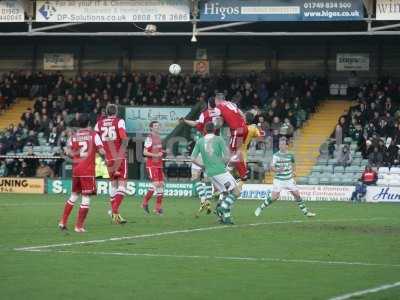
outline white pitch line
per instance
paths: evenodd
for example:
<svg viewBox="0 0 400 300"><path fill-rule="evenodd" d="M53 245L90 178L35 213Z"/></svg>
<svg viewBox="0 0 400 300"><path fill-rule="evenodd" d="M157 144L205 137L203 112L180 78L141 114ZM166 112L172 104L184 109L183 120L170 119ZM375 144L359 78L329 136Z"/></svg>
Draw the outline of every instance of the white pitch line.
<svg viewBox="0 0 400 300"><path fill-rule="evenodd" d="M382 285L377 287L364 290L358 291L352 293L346 294L332 298L328 299L331 300L344 300L349 299L353 297L358 297L364 295L381 291L393 288L400 286L400 281L392 284L388 284Z"/></svg>
<svg viewBox="0 0 400 300"><path fill-rule="evenodd" d="M48 206L55 205L60 206L60 203L53 202L47 203L1 203L0 201L0 208L5 207L29 207L44 206Z"/></svg>
<svg viewBox="0 0 400 300"><path fill-rule="evenodd" d="M51 248L72 246L76 245L95 244L108 242L113 241L117 241L137 239L144 238L178 234L185 233L197 232L213 230L218 230L228 228L235 228L242 227L257 226L273 224L281 224L300 223L305 221L297 220L290 221L285 221L267 222L257 223L238 225L223 225L190 229L169 231L163 232L146 234L136 235L130 236L116 237L105 239L93 240L76 242L55 244L26 247L16 248L13 250L20 251L27 251L41 249L46 249Z"/></svg>
<svg viewBox="0 0 400 300"><path fill-rule="evenodd" d="M143 257L171 258L186 259L211 259L220 260L241 261L264 262L291 263L319 264L334 265L364 266L390 267L394 267L396 268L400 267L400 264L389 264L377 263L359 262L337 261L330 261L310 259L294 259L276 258L254 257L244 257L222 256L189 255L169 254L143 253L120 252L84 251L63 250L41 249L35 249L31 250L25 250L28 252L36 252L43 253L41 252L52 253L62 253L82 255L126 256Z"/></svg>
<svg viewBox="0 0 400 300"><path fill-rule="evenodd" d="M95 244L104 243L112 241L132 240L135 239L172 235L185 233L198 232L231 228L255 227L256 226L279 224L290 224L310 222L311 223L338 222L360 221L367 220L369 221L374 220L380 220L386 218L360 218L358 219L349 219L327 220L317 220L313 221L299 220L279 221L267 222L256 223L237 225L233 225L225 226L221 225L217 226L196 228L192 229L178 230L155 233L136 235L130 236L116 237L105 239L92 240L67 243L60 243L56 244L42 245L26 247L22 247L14 248L15 251L27 251L39 249L45 249L78 245Z"/></svg>

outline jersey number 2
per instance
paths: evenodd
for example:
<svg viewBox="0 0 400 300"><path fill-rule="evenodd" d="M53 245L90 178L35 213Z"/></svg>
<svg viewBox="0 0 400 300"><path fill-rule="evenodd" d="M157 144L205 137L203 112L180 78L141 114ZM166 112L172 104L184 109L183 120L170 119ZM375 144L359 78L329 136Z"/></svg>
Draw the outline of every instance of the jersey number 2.
<svg viewBox="0 0 400 300"><path fill-rule="evenodd" d="M79 144L79 153L81 158L89 156L88 155L88 143L85 141L80 141Z"/></svg>

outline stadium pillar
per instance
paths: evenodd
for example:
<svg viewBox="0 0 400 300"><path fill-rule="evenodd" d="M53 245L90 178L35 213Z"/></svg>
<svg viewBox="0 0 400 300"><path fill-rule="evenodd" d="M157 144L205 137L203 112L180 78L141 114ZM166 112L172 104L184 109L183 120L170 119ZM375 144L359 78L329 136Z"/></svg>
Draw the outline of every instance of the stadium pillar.
<svg viewBox="0 0 400 300"><path fill-rule="evenodd" d="M324 66L324 73L327 80L329 84L329 77L330 73L329 66L329 60L331 53L331 45L329 41L326 41L325 46Z"/></svg>
<svg viewBox="0 0 400 300"><path fill-rule="evenodd" d="M225 74L226 73L228 68L228 63L227 63L229 58L230 46L231 45L227 44L225 46L224 56L223 59L222 70Z"/></svg>
<svg viewBox="0 0 400 300"><path fill-rule="evenodd" d="M272 51L271 60L271 69L272 77L275 81L275 79L279 79L279 50L276 48L275 47Z"/></svg>
<svg viewBox="0 0 400 300"><path fill-rule="evenodd" d="M34 43L32 55L32 63L31 70L32 68L32 73L36 72L37 64L37 45L38 44Z"/></svg>
<svg viewBox="0 0 400 300"><path fill-rule="evenodd" d="M78 73L81 73L82 71L82 62L84 57L85 51L84 45L81 45L79 49L78 60L77 65Z"/></svg>
<svg viewBox="0 0 400 300"><path fill-rule="evenodd" d="M382 45L383 41L380 43L378 43L377 56L377 75L379 79L382 75L382 69L384 57L383 54L383 47Z"/></svg>

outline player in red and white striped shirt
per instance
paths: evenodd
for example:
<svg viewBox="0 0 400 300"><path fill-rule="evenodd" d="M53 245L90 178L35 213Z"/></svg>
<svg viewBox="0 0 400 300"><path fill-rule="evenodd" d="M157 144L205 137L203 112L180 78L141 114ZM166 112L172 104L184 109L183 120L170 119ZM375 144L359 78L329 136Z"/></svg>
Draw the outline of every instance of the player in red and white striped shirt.
<svg viewBox="0 0 400 300"><path fill-rule="evenodd" d="M126 149L128 144L128 137L126 132L124 120L117 116L118 112L117 106L113 104L108 104L106 108L106 116L98 120L95 129L100 136L103 143L106 155L106 163L111 183L110 200L112 211L112 218L115 224L123 224L127 221L119 214L119 208L123 200L126 191L127 171Z"/></svg>
<svg viewBox="0 0 400 300"><path fill-rule="evenodd" d="M149 179L152 181L153 185L147 192L144 198L142 203L142 207L146 213L149 213L149 209L148 204L155 191L156 193L156 203L155 207L154 212L159 215L163 213L162 205L164 192L163 193L164 183L163 162L162 158L164 153L163 152L161 140L159 132L160 128L160 124L156 121L152 121L149 125L150 129L150 133L146 139L144 145L143 155L146 157L146 169L148 173Z"/></svg>
<svg viewBox="0 0 400 300"><path fill-rule="evenodd" d="M72 135L68 142L68 147L67 154L73 159L72 178L72 192L70 197L65 204L63 214L58 226L62 230L66 230L69 216L80 193L82 196L82 200L78 214L77 220L75 226L75 231L80 233L85 232L84 223L89 210L90 200L90 195L96 194L95 167L95 162L96 152L105 155L102 142L98 134L90 128L88 127L89 121L87 117L81 116L79 121L81 128Z"/></svg>

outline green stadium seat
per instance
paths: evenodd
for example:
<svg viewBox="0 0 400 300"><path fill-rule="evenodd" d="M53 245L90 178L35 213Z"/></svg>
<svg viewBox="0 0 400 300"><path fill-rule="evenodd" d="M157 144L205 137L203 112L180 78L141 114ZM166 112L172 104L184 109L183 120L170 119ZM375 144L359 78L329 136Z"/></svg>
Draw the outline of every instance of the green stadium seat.
<svg viewBox="0 0 400 300"><path fill-rule="evenodd" d="M345 170L344 166L335 166L334 169L334 173L336 174L340 173L338 174L342 174L346 171Z"/></svg>
<svg viewBox="0 0 400 300"><path fill-rule="evenodd" d="M317 161L317 165L327 165L328 163L328 159L324 158L319 158Z"/></svg>
<svg viewBox="0 0 400 300"><path fill-rule="evenodd" d="M322 175L319 181L319 183L325 185L329 185L331 181L331 178L329 177L324 177L326 176L322 177Z"/></svg>
<svg viewBox="0 0 400 300"><path fill-rule="evenodd" d="M337 162L338 161L334 158L328 160L328 165L335 165Z"/></svg>
<svg viewBox="0 0 400 300"><path fill-rule="evenodd" d="M344 173L351 173L358 172L359 168L359 166L352 165L347 167L346 167L344 171Z"/></svg>
<svg viewBox="0 0 400 300"><path fill-rule="evenodd" d="M333 166L331 165L326 165L328 166L323 166L322 172L325 173L333 173Z"/></svg>
<svg viewBox="0 0 400 300"><path fill-rule="evenodd" d="M362 158L362 153L358 151L359 152L355 152L353 156L353 158Z"/></svg>
<svg viewBox="0 0 400 300"><path fill-rule="evenodd" d="M309 177L308 183L311 185L317 185L321 182L320 181L319 177Z"/></svg>
<svg viewBox="0 0 400 300"><path fill-rule="evenodd" d="M363 158L354 158L352 161L351 165L360 166L362 159Z"/></svg>
<svg viewBox="0 0 400 300"><path fill-rule="evenodd" d="M360 163L360 166L365 168L365 166L369 165L369 163L367 159L362 159Z"/></svg>
<svg viewBox="0 0 400 300"><path fill-rule="evenodd" d="M356 144L352 144L350 145L350 149L352 152L356 152L358 148L358 145Z"/></svg>
<svg viewBox="0 0 400 300"><path fill-rule="evenodd" d="M304 184L308 184L309 180L309 178L305 176L306 177L301 177L298 179L297 180L297 184L304 185Z"/></svg>
<svg viewBox="0 0 400 300"><path fill-rule="evenodd" d="M313 165L312 172L322 172L324 167L325 166L319 165L315 165L314 167Z"/></svg>
<svg viewBox="0 0 400 300"><path fill-rule="evenodd" d="M342 183L342 177L340 176L333 176L331 179L331 184L334 185L341 185Z"/></svg>

